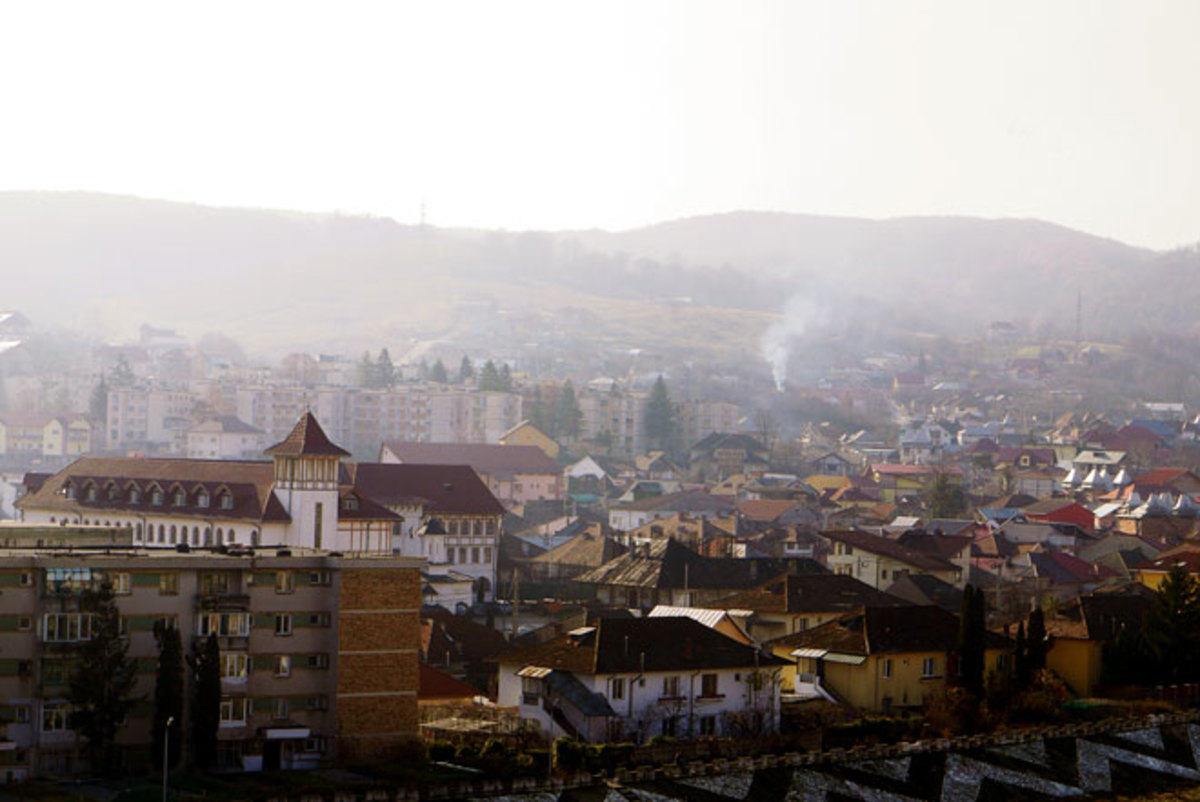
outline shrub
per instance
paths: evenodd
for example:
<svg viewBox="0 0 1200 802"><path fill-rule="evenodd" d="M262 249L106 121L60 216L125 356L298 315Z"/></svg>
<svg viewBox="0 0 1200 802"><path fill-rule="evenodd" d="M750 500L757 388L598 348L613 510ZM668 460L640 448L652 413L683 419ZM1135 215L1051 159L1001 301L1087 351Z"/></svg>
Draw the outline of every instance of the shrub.
<svg viewBox="0 0 1200 802"><path fill-rule="evenodd" d="M468 762L477 759L479 754L477 748L470 744L462 744L457 749L455 755L455 760L462 762Z"/></svg>
<svg viewBox="0 0 1200 802"><path fill-rule="evenodd" d="M566 737L560 737L554 740L552 754L553 766L556 771L577 771L584 765L585 752L581 745Z"/></svg>

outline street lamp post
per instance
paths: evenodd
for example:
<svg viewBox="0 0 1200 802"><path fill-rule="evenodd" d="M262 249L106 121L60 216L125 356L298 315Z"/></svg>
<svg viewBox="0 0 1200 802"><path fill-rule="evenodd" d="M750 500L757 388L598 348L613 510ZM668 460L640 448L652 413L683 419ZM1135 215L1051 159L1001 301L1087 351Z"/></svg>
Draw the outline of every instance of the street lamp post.
<svg viewBox="0 0 1200 802"><path fill-rule="evenodd" d="M168 794L169 764L169 730L174 721L174 716L169 716L166 721L164 727L163 770L163 781L162 798L163 802L167 802Z"/></svg>

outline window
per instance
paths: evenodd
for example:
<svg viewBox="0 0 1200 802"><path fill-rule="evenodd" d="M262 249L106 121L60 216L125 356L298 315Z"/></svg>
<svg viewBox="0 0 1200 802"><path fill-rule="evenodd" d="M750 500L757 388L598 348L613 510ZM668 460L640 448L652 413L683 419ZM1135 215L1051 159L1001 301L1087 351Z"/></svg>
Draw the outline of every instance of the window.
<svg viewBox="0 0 1200 802"><path fill-rule="evenodd" d="M307 709L319 711L328 709L328 697L324 695L316 695L318 696L307 697L306 704Z"/></svg>
<svg viewBox="0 0 1200 802"><path fill-rule="evenodd" d="M540 679L532 677L522 677L522 704L527 705L538 705L542 687Z"/></svg>
<svg viewBox="0 0 1200 802"><path fill-rule="evenodd" d="M41 727L41 732L61 732L69 729L68 721L71 710L69 704L58 702L48 702L43 704Z"/></svg>
<svg viewBox="0 0 1200 802"><path fill-rule="evenodd" d="M699 734L702 736L714 736L716 733L716 716L702 716L699 720Z"/></svg>
<svg viewBox="0 0 1200 802"><path fill-rule="evenodd" d="M663 687L661 697L676 698L680 696L679 689L679 676L669 676L663 678Z"/></svg>
<svg viewBox="0 0 1200 802"><path fill-rule="evenodd" d="M43 636L45 641L63 643L84 641L90 639L91 631L92 615L85 613L46 613L43 618Z"/></svg>
<svg viewBox="0 0 1200 802"><path fill-rule="evenodd" d="M18 724L28 724L30 721L30 708L25 705L19 705L12 708L13 712L13 723Z"/></svg>
<svg viewBox="0 0 1200 802"><path fill-rule="evenodd" d="M888 577L888 570L886 569L881 569L881 579L886 580Z"/></svg>
<svg viewBox="0 0 1200 802"><path fill-rule="evenodd" d="M128 503L133 504L139 504L141 500L141 495L139 490L135 487L131 487L128 491L127 496Z"/></svg>
<svg viewBox="0 0 1200 802"><path fill-rule="evenodd" d="M274 673L276 677L286 677L290 676L291 670L291 658L287 655L277 655L274 659Z"/></svg>
<svg viewBox="0 0 1200 802"><path fill-rule="evenodd" d="M273 718L278 720L288 718L289 710L288 700L285 698L275 698L273 706Z"/></svg>
<svg viewBox="0 0 1200 802"><path fill-rule="evenodd" d="M207 572L201 575L201 592L205 595L228 595L230 588L230 577L228 573L224 572Z"/></svg>
<svg viewBox="0 0 1200 802"><path fill-rule="evenodd" d="M611 681L611 686L610 695L613 700L620 700L625 698L625 678L613 678Z"/></svg>
<svg viewBox="0 0 1200 802"><path fill-rule="evenodd" d="M250 615L246 613L210 613L199 616L198 622L198 635L205 636L212 634L229 637L248 637L250 629Z"/></svg>
<svg viewBox="0 0 1200 802"><path fill-rule="evenodd" d="M484 562L487 564L491 564L492 560L492 547L484 547Z"/></svg>
<svg viewBox="0 0 1200 802"><path fill-rule="evenodd" d="M292 616L289 614L275 614L275 634L281 636L292 635Z"/></svg>
<svg viewBox="0 0 1200 802"><path fill-rule="evenodd" d="M225 510L231 510L233 507L233 499L231 494L227 491L221 493L218 500L220 509Z"/></svg>
<svg viewBox="0 0 1200 802"><path fill-rule="evenodd" d="M220 706L220 720L221 726L240 726L245 724L247 712L247 701L245 697L230 697L222 699Z"/></svg>
<svg viewBox="0 0 1200 802"><path fill-rule="evenodd" d="M246 681L248 662L246 653L227 653L222 655L221 670L221 677L224 680L239 681Z"/></svg>
<svg viewBox="0 0 1200 802"><path fill-rule="evenodd" d="M458 562L461 564L467 564L468 549L464 547L461 548L459 548L459 558Z"/></svg>
<svg viewBox="0 0 1200 802"><path fill-rule="evenodd" d="M326 586L331 584L331 573L328 571L312 571L309 576L309 584L316 585Z"/></svg>
<svg viewBox="0 0 1200 802"><path fill-rule="evenodd" d="M701 696L706 697L715 697L719 695L718 675L714 673L701 675Z"/></svg>
<svg viewBox="0 0 1200 802"><path fill-rule="evenodd" d="M20 575L20 586L28 586L32 585L32 574L29 572L22 572Z"/></svg>
<svg viewBox="0 0 1200 802"><path fill-rule="evenodd" d="M182 488L178 488L173 492L172 499L172 505L178 507L186 506L186 495Z"/></svg>
<svg viewBox="0 0 1200 802"><path fill-rule="evenodd" d="M473 547L471 550L471 562L476 564L479 563L480 555L480 547Z"/></svg>
<svg viewBox="0 0 1200 802"><path fill-rule="evenodd" d="M178 582L178 574L174 573L162 573L159 577L159 595L177 595L179 591Z"/></svg>
<svg viewBox="0 0 1200 802"><path fill-rule="evenodd" d="M172 629L179 630L179 625L178 616L173 614L159 616L155 620L153 626L153 631L158 632L168 629Z"/></svg>
<svg viewBox="0 0 1200 802"><path fill-rule="evenodd" d="M322 548L323 528L323 503L319 502L314 504L314 544L317 549Z"/></svg>
<svg viewBox="0 0 1200 802"><path fill-rule="evenodd" d="M668 737L675 737L677 733L677 725L678 717L674 716L668 716L661 720L661 735Z"/></svg>
<svg viewBox="0 0 1200 802"><path fill-rule="evenodd" d="M210 504L210 497L207 491L204 490L200 490L196 498L196 506L202 508L207 508Z"/></svg>
<svg viewBox="0 0 1200 802"><path fill-rule="evenodd" d="M928 678L936 676L936 658L932 657L923 658L922 665L922 678Z"/></svg>
<svg viewBox="0 0 1200 802"><path fill-rule="evenodd" d="M277 571L275 574L275 592L278 594L292 593L295 587L293 571L288 570L283 571Z"/></svg>
<svg viewBox="0 0 1200 802"><path fill-rule="evenodd" d="M885 658L882 662L882 678L892 678L892 658Z"/></svg>
<svg viewBox="0 0 1200 802"><path fill-rule="evenodd" d="M32 620L30 616L22 616L18 618L18 624L17 629L20 631L29 631L32 627Z"/></svg>
<svg viewBox="0 0 1200 802"><path fill-rule="evenodd" d="M151 491L151 504L155 506L162 506L164 502L164 492L160 489L156 488Z"/></svg>
<svg viewBox="0 0 1200 802"><path fill-rule="evenodd" d="M130 574L125 572L109 573L108 579L111 585L113 593L119 595L127 595L131 593L131 581Z"/></svg>
<svg viewBox="0 0 1200 802"><path fill-rule="evenodd" d="M329 655L322 653L320 654L307 655L307 664L309 668L324 669L329 669Z"/></svg>

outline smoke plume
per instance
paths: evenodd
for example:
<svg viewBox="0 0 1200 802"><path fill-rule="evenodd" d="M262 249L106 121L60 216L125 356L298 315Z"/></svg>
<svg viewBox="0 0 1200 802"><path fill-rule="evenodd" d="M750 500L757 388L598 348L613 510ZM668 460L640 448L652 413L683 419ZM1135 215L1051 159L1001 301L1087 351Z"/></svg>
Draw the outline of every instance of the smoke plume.
<svg viewBox="0 0 1200 802"><path fill-rule="evenodd" d="M771 325L763 335L761 343L763 355L770 366L777 391L783 392L787 378L788 364L794 342L816 325L820 325L827 320L827 313L824 307L818 305L811 299L795 295L788 303L780 319Z"/></svg>

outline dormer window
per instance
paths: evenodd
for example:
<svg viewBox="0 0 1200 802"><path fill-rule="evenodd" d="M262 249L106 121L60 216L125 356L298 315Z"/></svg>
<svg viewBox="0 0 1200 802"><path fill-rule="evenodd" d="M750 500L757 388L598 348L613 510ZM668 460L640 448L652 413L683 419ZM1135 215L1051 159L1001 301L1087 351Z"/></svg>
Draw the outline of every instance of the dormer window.
<svg viewBox="0 0 1200 802"><path fill-rule="evenodd" d="M164 502L165 498L164 492L160 488L155 488L151 491L150 500L152 505L157 506L162 506Z"/></svg>
<svg viewBox="0 0 1200 802"><path fill-rule="evenodd" d="M359 503L357 497L353 496L348 496L343 499L343 509L349 511L357 510L359 507Z"/></svg>
<svg viewBox="0 0 1200 802"><path fill-rule="evenodd" d="M62 487L62 494L68 499L73 501L76 497L76 493L74 485L69 482Z"/></svg>
<svg viewBox="0 0 1200 802"><path fill-rule="evenodd" d="M139 504L141 501L141 493L137 487L130 487L127 492L127 501L131 504Z"/></svg>
<svg viewBox="0 0 1200 802"><path fill-rule="evenodd" d="M110 484L106 490L106 497L109 502L116 502L118 499L120 494L118 489L115 484Z"/></svg>
<svg viewBox="0 0 1200 802"><path fill-rule="evenodd" d="M85 490L85 500L88 502L93 502L97 501L98 495L98 490L94 484L88 484Z"/></svg>
<svg viewBox="0 0 1200 802"><path fill-rule="evenodd" d="M186 506L186 494L182 488L176 488L172 495L172 505L178 507Z"/></svg>
<svg viewBox="0 0 1200 802"><path fill-rule="evenodd" d="M223 510L231 510L233 507L233 499L231 493L225 491L220 494L218 500L219 508Z"/></svg>
<svg viewBox="0 0 1200 802"><path fill-rule="evenodd" d="M206 490L201 489L197 494L196 499L196 505L201 508L207 508L210 504L210 496Z"/></svg>

